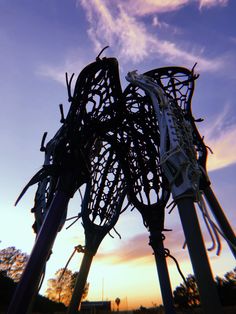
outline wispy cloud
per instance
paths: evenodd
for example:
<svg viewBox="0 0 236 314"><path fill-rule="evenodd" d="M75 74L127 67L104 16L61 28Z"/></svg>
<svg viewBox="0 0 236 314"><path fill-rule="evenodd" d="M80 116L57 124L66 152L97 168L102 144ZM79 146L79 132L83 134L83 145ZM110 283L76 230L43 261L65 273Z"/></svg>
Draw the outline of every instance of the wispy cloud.
<svg viewBox="0 0 236 314"><path fill-rule="evenodd" d="M41 65L37 71L37 75L38 74L45 77L52 79L64 85L65 83L65 67L64 69L61 67L57 67L50 65Z"/></svg>
<svg viewBox="0 0 236 314"><path fill-rule="evenodd" d="M228 4L228 0L199 0L199 7L200 9L205 8L203 7L210 8L216 6L226 6Z"/></svg>
<svg viewBox="0 0 236 314"><path fill-rule="evenodd" d="M85 9L90 26L88 33L97 51L101 50L106 45L110 45L114 50L119 59L125 62L132 62L134 63L142 61L146 58L154 58L159 59L163 62L183 64L192 67L195 62L198 62L198 68L202 71L213 71L218 70L223 67L224 62L223 58L216 58L208 59L204 57L202 48L192 48L190 52L182 46L178 45L174 42L167 40L160 39L157 35L153 35L149 30L147 25L143 23L139 17L148 14L159 12L162 10L173 10L187 4L189 1L139 1L135 2L136 12L134 8L134 1L122 1L116 4L115 2L109 2L105 0L80 0L80 4ZM157 27L157 18L154 21ZM147 4L146 8L143 3Z"/></svg>
<svg viewBox="0 0 236 314"><path fill-rule="evenodd" d="M141 60L148 55L148 47L150 39L146 31L145 25L137 22L135 18L127 14L122 7L116 7L117 13L118 13L117 18L115 11L110 8L105 2L100 0L84 1L80 1L86 11L88 20L90 23L90 28L88 33L95 46L95 49L99 51L104 45L108 45L115 47L116 51L120 58L124 58L126 60L132 60L137 61Z"/></svg>
<svg viewBox="0 0 236 314"><path fill-rule="evenodd" d="M110 251L105 253L98 253L96 257L96 258L101 259L107 259L109 256L109 262L116 264L116 263L131 262L136 261L139 259L145 259L146 262L152 260L153 260L151 247L148 244L148 233L144 233L146 234L139 234L125 241L125 243L121 245L117 250L117 247L114 251Z"/></svg>
<svg viewBox="0 0 236 314"><path fill-rule="evenodd" d="M130 14L137 16L141 16L156 13L162 13L166 12L175 11L182 8L182 7L186 5L191 1L187 0L171 0L173 1L165 0L135 0L137 1L129 0L120 0L120 4L125 6L127 11Z"/></svg>
<svg viewBox="0 0 236 314"><path fill-rule="evenodd" d="M142 16L156 13L159 14L167 12L176 11L181 9L186 6L194 3L194 1L192 0L135 0L137 1L130 0L120 0L119 5L125 6L127 12L132 15L135 16ZM228 0L195 0L195 3L197 3L200 9L205 8L203 7L210 8L216 6L225 6L228 4ZM103 2L108 1L106 0Z"/></svg>
<svg viewBox="0 0 236 314"><path fill-rule="evenodd" d="M235 143L236 133L236 123L228 123L229 119L229 106L225 106L220 115L217 116L208 123L204 130L206 144L213 150L213 154L209 154L208 161L208 170L214 170L228 166L231 164L236 163L236 147Z"/></svg>
<svg viewBox="0 0 236 314"><path fill-rule="evenodd" d="M156 27L157 31L165 29L176 34L176 27L170 25L159 19L159 14L172 11L179 10L185 6L189 5L190 0L175 0L171 1L167 0L138 0L134 1L130 0L122 0L118 2L113 2L106 0L77 0L77 6L81 6L85 9L87 18L90 25L88 33L97 53L106 45L110 45L121 62L129 62L136 63L144 60L147 58L155 58L167 63L173 63L191 67L198 61L198 71L214 71L222 68L225 62L223 57L209 59L203 56L204 49L200 47L194 47L189 50L182 46L168 40L159 39L158 35L153 35L148 26L141 21L143 16L150 15L151 17L150 27ZM79 62L76 57L69 55L63 65L59 66L51 65L41 65L37 72L39 74L65 84L65 71L73 73L76 68L79 72L86 64L86 62ZM219 5L227 5L228 0L196 0L199 4L199 8L208 7Z"/></svg>
<svg viewBox="0 0 236 314"><path fill-rule="evenodd" d="M82 55L85 54L81 52L76 49L75 49L73 53L69 53L65 58L65 60L62 65L48 64L41 64L38 68L36 72L36 74L52 79L64 85L66 84L65 77L65 72L66 72L70 75L73 73L79 74L82 69L87 65L89 61L92 61L87 57Z"/></svg>
<svg viewBox="0 0 236 314"><path fill-rule="evenodd" d="M123 244L121 243L119 247L111 250L106 250L106 252L102 252L99 250L96 256L96 260L104 264L111 265L120 265L124 264L137 265L141 264L146 266L155 264L155 260L152 249L150 245L148 245L148 232L139 234L129 239L126 239ZM168 249L170 253L180 264L182 269L183 266L190 261L189 253L187 247L183 248L185 242L185 238L184 233L181 226L179 221L179 225L176 224L174 230L171 232L165 233L166 237L164 241L164 247ZM202 232L204 239L206 249L212 248L212 243L211 239L202 219L200 219L200 223ZM212 259L215 259L217 247L209 252L209 257ZM175 263L170 256L167 260L169 266L172 265L175 267ZM220 237L222 243L223 251L227 246L224 240Z"/></svg>
<svg viewBox="0 0 236 314"><path fill-rule="evenodd" d="M152 19L152 26L160 29L163 30L170 32L172 34L182 34L183 32L181 28L177 27L167 23L164 21L159 19L159 18L156 14Z"/></svg>
<svg viewBox="0 0 236 314"><path fill-rule="evenodd" d="M97 252L96 258L107 262L112 264L131 263L138 263L139 261L145 264L153 263L154 261L153 251L149 243L149 237L148 232L146 233L139 234L127 240L117 248L115 250L104 252ZM187 251L182 249L182 246L184 242L184 237L182 229L178 228L173 232L168 233L165 242L165 246L170 250L171 254L175 256L179 260L177 261L182 261L188 258Z"/></svg>
<svg viewBox="0 0 236 314"><path fill-rule="evenodd" d="M236 37L234 36L233 36L229 38L229 41L233 43L234 44L236 44Z"/></svg>

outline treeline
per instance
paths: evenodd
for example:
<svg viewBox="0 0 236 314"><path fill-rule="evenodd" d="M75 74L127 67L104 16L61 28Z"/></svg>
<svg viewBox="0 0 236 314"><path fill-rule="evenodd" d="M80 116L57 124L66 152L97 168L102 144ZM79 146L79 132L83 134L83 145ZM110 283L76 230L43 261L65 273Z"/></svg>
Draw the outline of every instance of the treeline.
<svg viewBox="0 0 236 314"><path fill-rule="evenodd" d="M48 280L48 287L46 291L46 297L41 296L39 295L36 299L34 303L34 311L42 312L52 310L57 311L65 309L65 306L69 305L73 292L78 272L73 272L67 269L60 269L55 273L55 277ZM24 253L20 250L13 247L10 247L0 250L0 286L0 309L5 308L9 303L16 286L17 282L19 282L29 257L26 253ZM82 300L86 298L88 292L89 286L88 282L85 286L83 295Z"/></svg>
<svg viewBox="0 0 236 314"><path fill-rule="evenodd" d="M73 292L77 276L77 272L72 272L69 270L59 269L55 274L54 278L48 280L48 288L46 291L47 298L39 295L36 299L34 305L34 311L41 312L41 313L53 311L65 311L65 306L68 306ZM0 251L0 310L5 310L11 299L18 280L19 281L28 259L28 255L13 247L9 247ZM189 275L184 283L182 283L173 291L174 302L177 309L184 309L198 307L200 304L200 300L199 293L196 281L194 275ZM223 306L236 306L236 267L235 269L225 274L222 278L218 276L215 279L221 302ZM88 293L89 286L88 282L85 287L82 299L85 299ZM149 309L142 308L138 311L144 312ZM163 308L159 307L160 313Z"/></svg>
<svg viewBox="0 0 236 314"><path fill-rule="evenodd" d="M194 275L189 275L186 279L186 283L181 283L174 291L174 301L177 308L181 309L188 308L192 307L192 308L196 307L200 305L200 298L198 289L196 281ZM231 271L226 273L222 278L218 276L215 279L220 299L223 306L236 306L236 268Z"/></svg>
<svg viewBox="0 0 236 314"><path fill-rule="evenodd" d="M12 280L14 279L9 278L6 273L5 271L0 271L0 312L4 312L5 313L8 307L11 300L16 287L17 283ZM65 312L66 308L64 304L54 302L40 295L38 295L35 300L33 308L33 312L48 313L61 312Z"/></svg>

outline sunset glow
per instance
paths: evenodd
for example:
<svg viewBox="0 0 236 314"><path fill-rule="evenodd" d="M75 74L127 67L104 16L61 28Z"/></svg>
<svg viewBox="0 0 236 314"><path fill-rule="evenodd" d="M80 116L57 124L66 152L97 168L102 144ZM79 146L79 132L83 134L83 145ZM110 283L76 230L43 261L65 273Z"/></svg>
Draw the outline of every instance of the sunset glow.
<svg viewBox="0 0 236 314"><path fill-rule="evenodd" d="M128 85L125 79L126 72L136 70L140 73L156 68L167 66L182 66L191 69L197 61L196 71L201 76L197 79L192 104L193 117L204 118L204 122L197 124L206 144L214 153L209 152L207 163L212 186L232 227L236 226L235 196L236 180L236 95L235 82L236 64L235 60L236 46L235 20L236 2L232 0L178 0L172 1L134 0L83 0L17 1L0 0L0 44L1 48L0 65L1 82L0 86L1 126L0 138L2 147L1 160L0 193L1 218L0 223L0 250L12 245L29 255L36 239L31 226L35 219L30 211L34 203L35 186L30 188L16 208L14 202L28 180L42 167L44 155L39 150L43 132L48 131L47 141L52 138L60 126L60 113L57 105L64 103L65 114L69 107L64 72L75 73L75 78L87 64L93 62L102 48L109 45L102 56L116 57L119 62L121 81L123 89ZM87 299L91 301L108 300L113 301L113 309L117 310L114 301L118 296L121 300L120 310L132 310L141 306L150 307L162 304L161 294L153 252L149 244L149 234L143 223L140 213L135 209L128 208L121 216L116 226L101 244L93 261L88 280L90 286ZM58 235L50 258L47 264L46 275L40 293L44 293L47 287L47 280L54 277L55 271L65 266L76 245L84 245L84 230L79 219L74 225L66 229L72 221L67 221L63 229ZM193 272L187 249L182 248L185 240L177 207L169 214L166 209L165 228L173 231L166 231L164 244L178 261L185 276ZM235 261L226 242L223 238L221 256L216 256L216 251L209 251L208 254L213 274L221 276L235 267ZM168 265L173 291L182 281L174 261L168 257ZM77 192L69 204L68 217L76 216L81 211L81 199ZM211 241L198 208L198 215L207 249L211 246ZM76 253L68 268L78 272L82 258L82 253Z"/></svg>

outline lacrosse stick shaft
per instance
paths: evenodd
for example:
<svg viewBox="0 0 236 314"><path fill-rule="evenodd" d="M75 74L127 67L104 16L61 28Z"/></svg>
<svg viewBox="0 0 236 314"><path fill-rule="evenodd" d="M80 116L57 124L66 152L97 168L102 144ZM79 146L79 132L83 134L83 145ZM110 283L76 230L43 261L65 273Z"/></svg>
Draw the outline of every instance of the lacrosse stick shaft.
<svg viewBox="0 0 236 314"><path fill-rule="evenodd" d="M176 200L186 240L191 261L196 279L199 291L203 312L207 314L208 313L220 314L222 311L221 305L217 291L206 252L202 236L198 220L195 209L194 203L192 198L183 198Z"/></svg>
<svg viewBox="0 0 236 314"><path fill-rule="evenodd" d="M12 300L7 313L10 314L19 314L26 313L29 306L36 290L37 290L39 281L43 271L58 231L60 224L61 220L69 202L70 196L60 190L56 192L56 193L50 207L49 208L48 213L38 235L34 246L28 262L22 276L22 278L18 284Z"/></svg>
<svg viewBox="0 0 236 314"><path fill-rule="evenodd" d="M28 306L27 313L25 314L31 314L33 311L34 304L37 296L39 292L41 284L40 284L42 279L40 278L39 277L39 282L37 284L37 289L35 289L34 293L31 299L31 301ZM44 275L42 271L42 277L44 277ZM44 271L46 270L42 270Z"/></svg>
<svg viewBox="0 0 236 314"><path fill-rule="evenodd" d="M157 231L153 232L150 232L150 244L154 252L154 253L157 269L160 285L163 303L165 309L165 313L168 314L175 314L176 312L175 313L173 298L171 286L168 269L165 255L165 251L162 239L162 235L161 232L155 232Z"/></svg>
<svg viewBox="0 0 236 314"><path fill-rule="evenodd" d="M228 245L232 252L232 253L236 259L236 238L234 232L229 223L220 204L219 203L211 187L209 186L204 189L204 194L212 212L224 235L229 241ZM234 245L230 245L231 242Z"/></svg>
<svg viewBox="0 0 236 314"><path fill-rule="evenodd" d="M67 314L76 314L79 309L79 308L82 298L88 275L90 269L94 254L88 251L85 251L80 269L80 270L76 279L76 281L72 297L70 304L68 308Z"/></svg>

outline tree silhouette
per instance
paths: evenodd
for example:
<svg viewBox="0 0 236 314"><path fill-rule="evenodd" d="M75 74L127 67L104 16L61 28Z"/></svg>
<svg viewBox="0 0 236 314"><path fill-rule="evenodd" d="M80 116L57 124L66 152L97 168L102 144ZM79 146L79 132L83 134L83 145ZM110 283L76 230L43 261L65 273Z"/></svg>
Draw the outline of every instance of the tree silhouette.
<svg viewBox="0 0 236 314"><path fill-rule="evenodd" d="M13 279L13 281L18 282L20 279L26 264L29 258L27 254L22 252L21 250L17 249L14 247L7 247L7 248L0 250L0 271L4 271L9 278Z"/></svg>
<svg viewBox="0 0 236 314"><path fill-rule="evenodd" d="M174 294L174 300L176 305L180 308L194 307L200 304L200 300L199 293L195 277L193 275L189 275L186 279L186 283L181 283L180 286L175 289Z"/></svg>
<svg viewBox="0 0 236 314"><path fill-rule="evenodd" d="M185 283L181 283L174 291L174 301L177 307L180 308L194 307L200 305L200 301L199 294L195 278L193 275L189 275L186 280L187 286ZM226 273L223 278L217 276L215 280L219 294L222 305L225 306L236 305L236 268L231 271Z"/></svg>
<svg viewBox="0 0 236 314"><path fill-rule="evenodd" d="M58 270L55 274L55 278L51 279L49 279L47 283L48 287L45 294L50 300L64 303L67 307L69 304L72 296L77 274L77 272L73 273L71 272L73 271L66 269L65 271L63 268ZM87 283L84 289L84 295L83 293L82 299L86 298L86 297L88 293L89 284Z"/></svg>
<svg viewBox="0 0 236 314"><path fill-rule="evenodd" d="M228 306L232 305L236 305L236 267L235 269L231 271L226 273L224 276L224 278L221 278L217 276L216 279L217 286L221 301L223 305L228 305Z"/></svg>
<svg viewBox="0 0 236 314"><path fill-rule="evenodd" d="M2 313L6 313L8 307L16 287L17 283L12 280L11 278L7 277L6 272L2 271L0 271L0 312ZM38 294L35 300L33 308L33 312L44 313L65 312L65 308L63 304L61 303L56 303Z"/></svg>
<svg viewBox="0 0 236 314"><path fill-rule="evenodd" d="M0 310L5 310L7 307L11 299L11 298L16 286L16 284L13 280L8 277L5 271L0 271Z"/></svg>

